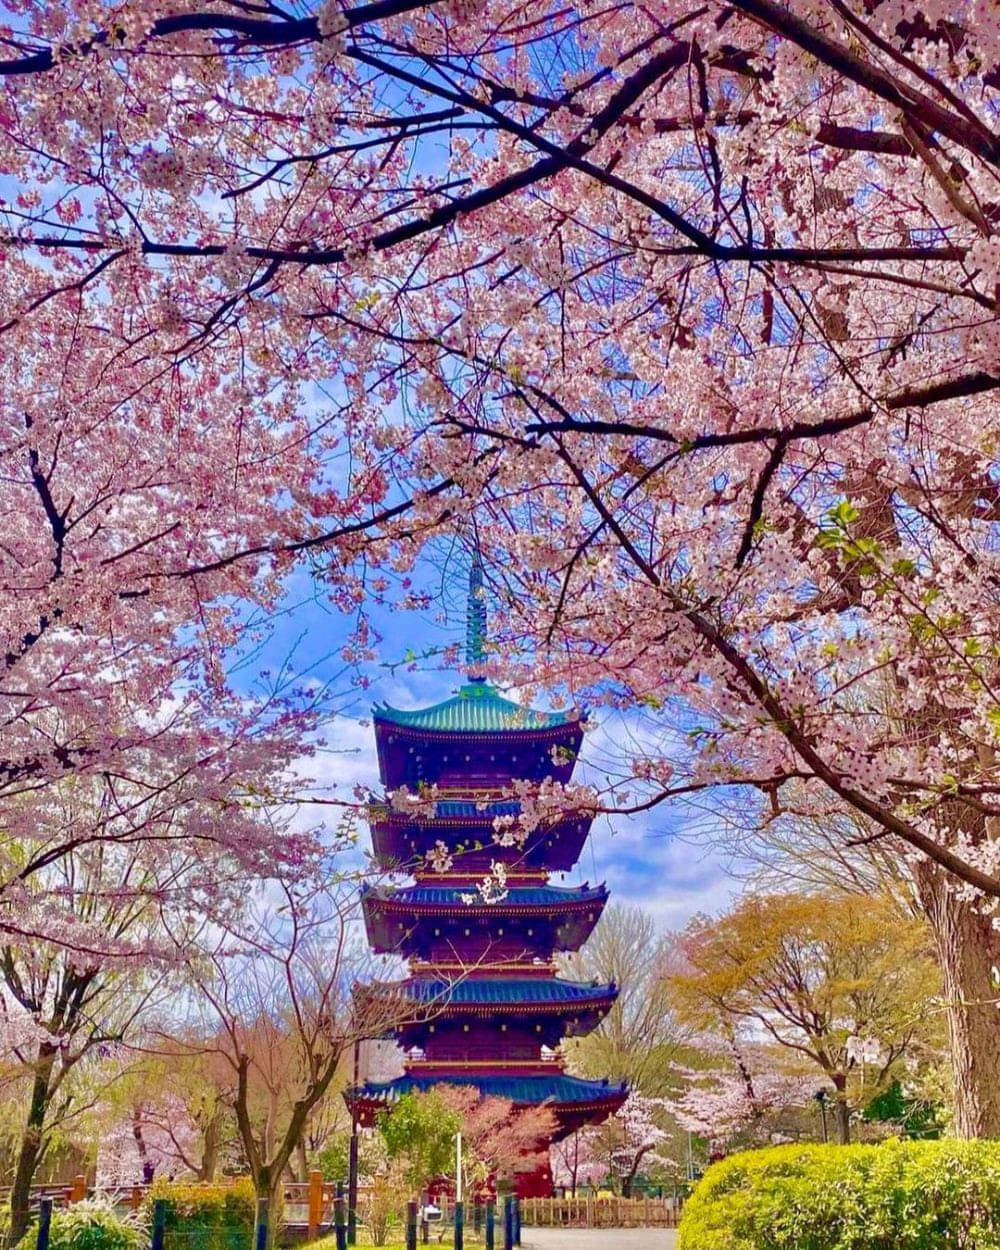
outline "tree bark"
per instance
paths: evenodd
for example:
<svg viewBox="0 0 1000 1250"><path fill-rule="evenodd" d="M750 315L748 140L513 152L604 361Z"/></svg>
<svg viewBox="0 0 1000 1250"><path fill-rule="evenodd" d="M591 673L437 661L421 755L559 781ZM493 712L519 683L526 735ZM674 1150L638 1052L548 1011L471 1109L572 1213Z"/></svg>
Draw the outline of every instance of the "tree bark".
<svg viewBox="0 0 1000 1250"><path fill-rule="evenodd" d="M223 1111L221 1107L216 1107L206 1125L203 1134L203 1144L201 1162L198 1171L198 1179L203 1182L213 1182L216 1178L223 1126Z"/></svg>
<svg viewBox="0 0 1000 1250"><path fill-rule="evenodd" d="M265 1165L254 1178L257 1204L252 1246L260 1248L261 1244L258 1231L262 1212L261 1199L266 1200L266 1236L263 1242L263 1250L274 1250L282 1224L284 1187L281 1176L281 1169L274 1169Z"/></svg>
<svg viewBox="0 0 1000 1250"><path fill-rule="evenodd" d="M1000 933L993 926L992 916L978 912L975 904L956 898L952 889L953 879L929 862L918 863L915 873L920 902L933 930L943 977L954 1079L955 1130L960 1137L1000 1138L1000 1012L995 1004L1000 992L994 981L993 968L1000 968Z"/></svg>
<svg viewBox="0 0 1000 1250"><path fill-rule="evenodd" d="M836 1092L834 1099L835 1113L839 1143L843 1145L850 1144L851 1135L850 1128L850 1108L846 1093L847 1077L842 1073L836 1073L831 1076Z"/></svg>
<svg viewBox="0 0 1000 1250"><path fill-rule="evenodd" d="M10 1218L9 1245L14 1246L25 1234L29 1221L30 1188L44 1149L44 1125L49 1103L52 1071L58 1049L51 1044L42 1042L36 1062L28 1113L18 1152L10 1198Z"/></svg>

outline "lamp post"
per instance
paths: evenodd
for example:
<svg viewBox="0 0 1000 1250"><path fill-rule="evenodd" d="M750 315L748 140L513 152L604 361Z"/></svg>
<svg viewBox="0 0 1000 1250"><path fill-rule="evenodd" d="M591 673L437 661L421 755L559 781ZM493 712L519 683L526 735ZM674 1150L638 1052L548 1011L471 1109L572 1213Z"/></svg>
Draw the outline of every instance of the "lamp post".
<svg viewBox="0 0 1000 1250"><path fill-rule="evenodd" d="M464 1250L464 1214L462 1176L462 1135L460 1131L456 1135L456 1198L454 1212L454 1250Z"/></svg>
<svg viewBox="0 0 1000 1250"><path fill-rule="evenodd" d="M352 1110L352 1123L349 1147L348 1182L347 1243L352 1246L356 1245L357 1229L358 1154L358 1123L356 1112ZM353 1086L356 1091L359 1084L359 1060L360 1040L355 1038L353 1052ZM355 1101L351 1107L357 1106Z"/></svg>
<svg viewBox="0 0 1000 1250"><path fill-rule="evenodd" d="M828 1131L826 1113L826 1101L827 1095L825 1089L820 1089L815 1096L820 1108L823 1140L824 1143L828 1143Z"/></svg>

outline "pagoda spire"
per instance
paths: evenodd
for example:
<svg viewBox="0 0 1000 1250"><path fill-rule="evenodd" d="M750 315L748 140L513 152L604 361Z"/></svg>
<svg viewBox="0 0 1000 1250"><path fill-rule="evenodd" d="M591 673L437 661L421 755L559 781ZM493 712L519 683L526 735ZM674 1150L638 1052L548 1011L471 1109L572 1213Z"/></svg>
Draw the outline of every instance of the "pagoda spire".
<svg viewBox="0 0 1000 1250"><path fill-rule="evenodd" d="M470 678L474 680L482 680L482 670L485 663L485 646L487 627L487 614L482 560L477 543L474 549L468 577L468 591L466 615L466 636L465 659Z"/></svg>

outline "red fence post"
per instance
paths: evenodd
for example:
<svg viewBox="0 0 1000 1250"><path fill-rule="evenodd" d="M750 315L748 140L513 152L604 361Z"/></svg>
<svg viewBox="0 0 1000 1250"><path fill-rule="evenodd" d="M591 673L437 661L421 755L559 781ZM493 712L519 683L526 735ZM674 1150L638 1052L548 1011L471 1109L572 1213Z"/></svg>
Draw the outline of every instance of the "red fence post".
<svg viewBox="0 0 1000 1250"><path fill-rule="evenodd" d="M323 1176L320 1170L314 1169L309 1172L308 1193L308 1235L310 1240L314 1239L318 1234L322 1222L323 1200Z"/></svg>

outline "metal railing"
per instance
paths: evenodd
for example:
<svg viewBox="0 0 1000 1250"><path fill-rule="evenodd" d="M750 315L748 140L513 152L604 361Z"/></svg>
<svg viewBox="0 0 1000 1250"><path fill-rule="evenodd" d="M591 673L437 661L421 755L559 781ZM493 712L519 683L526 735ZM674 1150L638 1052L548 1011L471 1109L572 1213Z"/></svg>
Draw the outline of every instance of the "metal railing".
<svg viewBox="0 0 1000 1250"><path fill-rule="evenodd" d="M472 1204L472 1230L477 1238L482 1233L484 1250L513 1250L521 1245L521 1209L518 1199L506 1197L503 1202L498 1239L496 1212L494 1202ZM430 1237L429 1221L422 1217L417 1201L410 1201L406 1205L404 1229L406 1250L417 1250L418 1244L428 1244ZM333 1199L332 1226L337 1250L348 1250L348 1223L343 1184L337 1184ZM157 1199L153 1201L150 1234L150 1250L168 1250L167 1199ZM35 1250L49 1250L54 1199L50 1196L42 1196L39 1200ZM451 1203L451 1243L455 1250L465 1250L466 1215L465 1204L460 1201ZM268 1210L266 1201L259 1201L255 1231L255 1250L264 1250L268 1241ZM449 1226L443 1222L438 1242L442 1242Z"/></svg>

